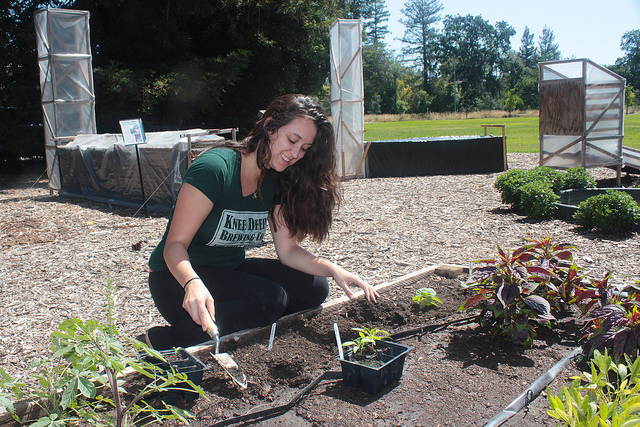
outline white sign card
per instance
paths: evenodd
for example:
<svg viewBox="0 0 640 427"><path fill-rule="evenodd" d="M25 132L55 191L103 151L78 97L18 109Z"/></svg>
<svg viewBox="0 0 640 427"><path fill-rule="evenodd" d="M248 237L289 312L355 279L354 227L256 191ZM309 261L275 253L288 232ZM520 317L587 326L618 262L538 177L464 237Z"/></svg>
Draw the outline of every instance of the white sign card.
<svg viewBox="0 0 640 427"><path fill-rule="evenodd" d="M122 130L122 134L124 139L124 145L129 145L146 144L146 139L143 125L141 119L133 119L129 120L122 120L119 122Z"/></svg>

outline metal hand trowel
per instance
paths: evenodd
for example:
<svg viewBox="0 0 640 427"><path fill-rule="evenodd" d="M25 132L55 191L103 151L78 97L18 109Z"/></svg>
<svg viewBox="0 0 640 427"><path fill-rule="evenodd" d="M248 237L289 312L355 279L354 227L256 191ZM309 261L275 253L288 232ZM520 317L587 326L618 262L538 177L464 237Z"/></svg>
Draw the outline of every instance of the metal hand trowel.
<svg viewBox="0 0 640 427"><path fill-rule="evenodd" d="M240 370L237 364L228 353L219 353L219 345L220 341L219 332L217 326L207 311L207 332L211 338L215 341L215 353L210 353L211 355L237 385L243 388L247 388L247 382L245 374Z"/></svg>

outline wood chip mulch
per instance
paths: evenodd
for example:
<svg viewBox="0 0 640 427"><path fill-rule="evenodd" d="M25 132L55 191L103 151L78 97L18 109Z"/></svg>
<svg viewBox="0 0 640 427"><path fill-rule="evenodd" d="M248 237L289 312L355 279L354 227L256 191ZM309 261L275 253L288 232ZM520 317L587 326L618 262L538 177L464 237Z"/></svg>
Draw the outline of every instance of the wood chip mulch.
<svg viewBox="0 0 640 427"><path fill-rule="evenodd" d="M0 176L0 365L12 375L20 373L36 358L49 356L49 336L63 319L74 317L105 321L104 299L105 283L112 279L117 289L117 312L120 334L133 338L152 325L165 323L154 307L147 286L147 259L163 233L167 222L166 214L152 214L146 218L130 209L82 200L66 199L50 192L42 163L19 176ZM577 244L577 262L591 278L602 278L607 271L614 271L613 282L619 284L640 280L640 237L637 233L610 235L584 230L574 224L558 220L534 221L512 211L502 203L494 185L498 173L475 175L455 175L347 180L343 182L344 200L335 220L330 238L321 245L303 242L309 250L359 274L372 284L381 284L433 264L467 264L474 260L494 257L496 247L513 248L524 243L524 239L552 236L555 240ZM529 169L537 165L537 154L509 154L509 168ZM250 251L249 256L276 257L271 239L267 233L264 246ZM616 172L605 168L589 170L599 180L613 180ZM343 292L334 285L330 298L342 297Z"/></svg>

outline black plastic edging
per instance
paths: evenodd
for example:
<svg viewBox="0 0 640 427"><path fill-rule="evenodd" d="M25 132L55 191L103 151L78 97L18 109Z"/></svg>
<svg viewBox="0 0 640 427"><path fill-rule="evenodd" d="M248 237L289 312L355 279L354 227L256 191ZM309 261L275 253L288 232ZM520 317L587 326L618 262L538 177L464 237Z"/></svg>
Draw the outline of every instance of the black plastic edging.
<svg viewBox="0 0 640 427"><path fill-rule="evenodd" d="M484 427L496 427L500 426L522 409L534 401L545 387L552 382L559 373L583 350L580 345L558 362L538 379L495 417L485 424Z"/></svg>

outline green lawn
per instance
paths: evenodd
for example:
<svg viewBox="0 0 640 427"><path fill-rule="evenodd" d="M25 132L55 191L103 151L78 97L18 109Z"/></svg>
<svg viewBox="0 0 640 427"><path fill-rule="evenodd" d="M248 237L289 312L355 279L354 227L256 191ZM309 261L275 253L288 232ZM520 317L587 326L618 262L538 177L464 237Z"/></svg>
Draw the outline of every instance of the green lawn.
<svg viewBox="0 0 640 427"><path fill-rule="evenodd" d="M423 137L452 136L477 135L483 135L484 131L481 125L505 125L507 140L507 152L538 152L539 148L538 135L538 117L514 117L512 118L462 119L440 120L406 121L365 123L365 140L369 141ZM622 144L633 148L640 149L640 114L625 115L625 137ZM488 128L488 132L495 135L501 135L501 128Z"/></svg>

